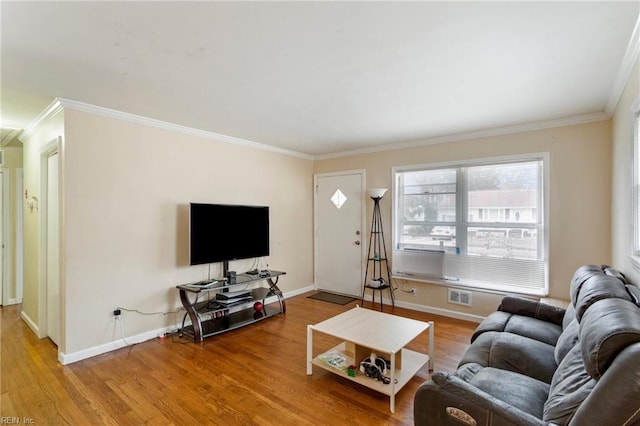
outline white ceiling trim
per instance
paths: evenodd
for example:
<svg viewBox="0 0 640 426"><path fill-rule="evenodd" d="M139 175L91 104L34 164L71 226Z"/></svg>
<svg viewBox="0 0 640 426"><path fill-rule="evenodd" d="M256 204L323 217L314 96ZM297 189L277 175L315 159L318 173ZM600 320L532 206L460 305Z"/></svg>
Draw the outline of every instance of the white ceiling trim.
<svg viewBox="0 0 640 426"><path fill-rule="evenodd" d="M612 115L618 103L626 85L630 78L633 67L640 53L640 15L635 25L635 26L620 67L619 69L605 109L605 112L610 116Z"/></svg>
<svg viewBox="0 0 640 426"><path fill-rule="evenodd" d="M13 128L14 129L7 129L10 130L0 141L0 147L4 147L17 137L22 131L21 129L17 129Z"/></svg>
<svg viewBox="0 0 640 426"><path fill-rule="evenodd" d="M28 139L35 133L45 124L56 114L63 108L59 99L56 99L48 106L26 126L25 130L22 132L18 138L23 143Z"/></svg>
<svg viewBox="0 0 640 426"><path fill-rule="evenodd" d="M512 134L587 123L606 120L611 117L605 112L600 112L552 120L528 123L497 128L474 131L437 137L402 143L395 143L373 147L314 156L314 160L319 160L393 150L411 148L429 145L453 142Z"/></svg>
<svg viewBox="0 0 640 426"><path fill-rule="evenodd" d="M29 124L19 137L22 142L30 137L43 125L62 109L69 109L154 127L190 135L282 154L312 160L319 160L409 148L489 137L581 124L609 119L610 115L604 112L588 114L546 121L527 123L511 126L468 132L412 141L387 144L378 146L314 156L307 154L284 149L239 138L206 131L110 109L62 98L57 98Z"/></svg>
<svg viewBox="0 0 640 426"><path fill-rule="evenodd" d="M311 160L313 160L313 156L306 154L267 145L239 138L206 131L137 115L67 99L61 98L56 98L56 100L50 105L30 123L21 135L19 139L23 142L32 135L55 114L61 109L67 109L94 114L100 116L153 127L185 134L243 146Z"/></svg>
<svg viewBox="0 0 640 426"><path fill-rule="evenodd" d="M145 125L153 127L185 134L237 145L273 152L290 156L313 160L312 156L306 154L259 143L244 139L202 130L133 114L102 107L62 98L57 98L63 108L77 111L90 113L100 116L117 119L137 124Z"/></svg>

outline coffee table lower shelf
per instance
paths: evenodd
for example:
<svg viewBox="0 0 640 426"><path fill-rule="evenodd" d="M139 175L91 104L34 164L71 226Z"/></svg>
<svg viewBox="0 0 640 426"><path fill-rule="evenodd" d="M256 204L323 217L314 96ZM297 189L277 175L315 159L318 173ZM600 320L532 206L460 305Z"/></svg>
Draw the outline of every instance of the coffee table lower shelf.
<svg viewBox="0 0 640 426"><path fill-rule="evenodd" d="M307 375L313 375L313 365L388 396L390 400L390 411L395 413L395 396L418 372L425 364L432 370L434 363L434 322L424 322L367 309L356 307L314 325L307 325ZM385 376L390 379L390 383L385 384L358 371L360 363L373 353L389 362L390 367ZM313 333L319 333L336 338L343 343L314 357ZM407 349L406 345L428 330L428 354L418 352ZM356 376L351 378L346 370L349 365L357 366Z"/></svg>
<svg viewBox="0 0 640 426"><path fill-rule="evenodd" d="M416 375L418 371L428 363L430 359L428 355L417 352L404 348L401 351L401 368L396 368L393 375L395 382L386 384L373 378L368 377L358 370L355 377L349 376L347 372L328 364L322 359L323 355L330 353L339 352L350 358L352 357L347 348L347 342L344 342L326 352L315 357L312 361L313 364L325 370L386 395L391 396L396 394ZM389 371L386 377L392 377ZM355 363L359 368L359 361Z"/></svg>

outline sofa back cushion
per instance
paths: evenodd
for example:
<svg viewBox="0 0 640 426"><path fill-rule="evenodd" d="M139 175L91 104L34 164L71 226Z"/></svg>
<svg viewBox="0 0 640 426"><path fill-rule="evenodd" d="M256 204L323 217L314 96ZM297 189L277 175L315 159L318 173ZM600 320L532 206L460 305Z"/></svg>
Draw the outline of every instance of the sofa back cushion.
<svg viewBox="0 0 640 426"><path fill-rule="evenodd" d="M597 265L583 265L577 269L572 278L570 285L570 296L571 300L575 305L575 301L580 290L585 281L594 276L604 275L603 270L603 266Z"/></svg>
<svg viewBox="0 0 640 426"><path fill-rule="evenodd" d="M550 305L521 298L517 296L505 296L498 307L498 311L508 312L512 314L539 319L539 320L552 323L558 325L562 325L563 318L565 314L565 309Z"/></svg>
<svg viewBox="0 0 640 426"><path fill-rule="evenodd" d="M575 303L576 317L580 323L584 315L590 307L599 301L606 299L615 298L630 301L631 297L624 283L615 277L606 275L599 275L590 278L584 282L576 296Z"/></svg>
<svg viewBox="0 0 640 426"><path fill-rule="evenodd" d="M611 298L595 302L585 313L580 324L580 343L585 369L591 376L597 380L603 375L619 353L631 344L640 342L640 308L630 301L616 298Z"/></svg>
<svg viewBox="0 0 640 426"><path fill-rule="evenodd" d="M575 319L576 321L575 309L574 304L570 303L567 308L565 312L565 314L563 318L562 325L563 330L567 328Z"/></svg>
<svg viewBox="0 0 640 426"><path fill-rule="evenodd" d="M556 363L559 365L562 361L566 355L576 344L579 340L579 330L580 332L579 324L575 318L574 318L567 327L565 327L562 333L558 339L556 345L554 349L554 355Z"/></svg>
<svg viewBox="0 0 640 426"><path fill-rule="evenodd" d="M616 269L605 265L603 265L603 272L607 275L612 276L617 278L621 281L626 284L630 283L627 279L625 275L623 273Z"/></svg>
<svg viewBox="0 0 640 426"><path fill-rule="evenodd" d="M631 300L635 305L640 307L640 288L637 287L633 285L627 285L626 288L631 297Z"/></svg>
<svg viewBox="0 0 640 426"><path fill-rule="evenodd" d="M585 370L581 352L580 345L574 345L562 360L557 369L551 381L549 396L544 405L543 414L543 420L546 422L561 425L567 424L575 412L580 406L582 402L586 399L594 387L596 382Z"/></svg>

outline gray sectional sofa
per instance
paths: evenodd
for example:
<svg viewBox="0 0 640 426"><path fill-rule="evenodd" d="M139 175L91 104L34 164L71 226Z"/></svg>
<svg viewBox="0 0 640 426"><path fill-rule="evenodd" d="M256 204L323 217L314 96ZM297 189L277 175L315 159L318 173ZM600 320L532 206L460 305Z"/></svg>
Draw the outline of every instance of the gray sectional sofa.
<svg viewBox="0 0 640 426"><path fill-rule="evenodd" d="M505 297L497 311L488 316L478 327L472 337L472 342L454 373L434 372L432 379L419 387L414 398L414 423L418 425L640 425L640 289L632 284L618 271L606 266L586 265L575 271L570 288L571 305L565 310L518 297Z"/></svg>

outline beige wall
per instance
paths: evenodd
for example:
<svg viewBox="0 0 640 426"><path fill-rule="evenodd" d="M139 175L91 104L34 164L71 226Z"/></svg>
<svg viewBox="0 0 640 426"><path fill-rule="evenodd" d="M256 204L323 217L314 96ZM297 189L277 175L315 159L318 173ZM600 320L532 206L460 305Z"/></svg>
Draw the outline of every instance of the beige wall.
<svg viewBox="0 0 640 426"><path fill-rule="evenodd" d="M71 353L118 339L113 326L112 311L118 306L147 312L172 311L180 307L176 285L206 278L208 274L208 265L188 266L188 203L195 202L270 205L271 256L267 259L271 268L285 270L288 274L280 279L280 287L285 292L312 285L312 221L299 218L312 218L312 160L216 141L76 111L65 110L65 171L64 181L66 293L66 352ZM183 315L145 316L126 312L122 318L127 335L135 335L180 321ZM231 261L230 269L242 271L250 265ZM213 270L215 277L221 271Z"/></svg>
<svg viewBox="0 0 640 426"><path fill-rule="evenodd" d="M63 202L64 326L63 353L75 353L120 339L120 330L114 327L111 313L117 306L149 312L170 311L180 308L175 285L204 278L208 272L207 266L187 266L188 202L208 202L262 204L271 206L271 267L288 271L281 281L282 291L291 292L313 284L312 174L365 168L368 187L391 187L391 167L398 166L540 152L550 153L550 296L566 298L571 275L579 265L587 263L612 263L625 267L626 234L630 218L617 205L627 203L624 176L629 174L630 141L625 114L638 92L637 80L630 81L612 122L606 121L515 134L314 161L307 159L240 146L72 110L58 113L24 143L24 188L40 197L40 160L43 147L63 133ZM36 329L39 323L40 214L24 210L24 315ZM446 303L446 287L426 283L400 282L403 288L418 287L417 297L397 292L398 298L409 304L461 312L466 314L485 315L495 309L502 295L474 292L472 309ZM127 337L177 323L182 315L150 316L124 313L122 323ZM391 230L390 195L381 204L385 229ZM232 269L243 270L248 265L242 262L232 264ZM371 203L367 204L367 220L371 219Z"/></svg>
<svg viewBox="0 0 640 426"><path fill-rule="evenodd" d="M366 168L367 187L391 187L391 168L397 166L431 163L529 153L550 152L550 197L549 226L550 230L549 255L550 296L568 299L569 281L576 268L584 263L609 263L611 259L610 229L611 205L611 149L610 122L607 120L593 123L457 142L343 157L316 161L314 165L314 174ZM417 287L418 293L415 297L402 292L396 292L398 298L409 303L428 306L476 315L485 315L494 310L501 299L501 295L473 292L474 307L468 308L446 303L446 288L438 285L401 281L402 288ZM391 230L391 196L387 196L380 202L385 229ZM372 204L368 203L367 221L371 218Z"/></svg>
<svg viewBox="0 0 640 426"><path fill-rule="evenodd" d="M231 144L67 109L52 120L24 143L25 188L40 198L40 157L43 146L59 135L64 135L61 153L62 230L63 250L61 255L63 335L59 349L61 353L74 356L120 339L173 325L182 320L182 314L144 316L136 313L123 312L121 331L113 321L112 311L118 307L150 312L171 312L181 307L175 285L207 278L208 265L188 266L188 203L196 202L270 205L271 254L267 260L270 267L287 271L278 284L285 293L311 286L313 277L312 214L312 160ZM25 276L24 307L25 319L37 330L40 324L39 309L40 231L39 212L24 212L25 226ZM250 268L250 261L231 262L231 268L241 271ZM214 266L211 275L219 275L220 269Z"/></svg>
<svg viewBox="0 0 640 426"><path fill-rule="evenodd" d="M628 82L616 108L612 120L613 165L612 240L612 251L613 265L621 270L636 282L640 282L640 271L632 266L629 257L632 251L632 234L633 230L632 209L632 187L633 126L631 106L640 99L640 59L637 59Z"/></svg>

